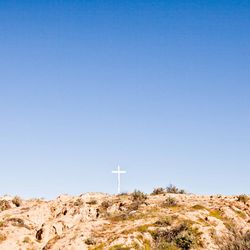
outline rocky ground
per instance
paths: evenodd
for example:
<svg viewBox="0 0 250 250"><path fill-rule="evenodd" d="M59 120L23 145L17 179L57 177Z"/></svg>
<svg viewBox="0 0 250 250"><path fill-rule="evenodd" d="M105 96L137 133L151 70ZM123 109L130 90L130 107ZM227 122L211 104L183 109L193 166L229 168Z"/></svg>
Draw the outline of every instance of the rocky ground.
<svg viewBox="0 0 250 250"><path fill-rule="evenodd" d="M170 249L174 250L181 249L238 249L243 250L250 249L250 201L247 196L223 196L219 195L209 196L200 196L189 194L168 193L160 189L150 195L146 195L138 191L131 194L123 194L118 196L99 193L88 193L75 197L63 195L54 200L47 201L42 199L23 200L17 197L11 197L5 196L0 199L0 249L11 250L23 249L28 250L50 249L59 250L108 249L112 250L127 249Z"/></svg>

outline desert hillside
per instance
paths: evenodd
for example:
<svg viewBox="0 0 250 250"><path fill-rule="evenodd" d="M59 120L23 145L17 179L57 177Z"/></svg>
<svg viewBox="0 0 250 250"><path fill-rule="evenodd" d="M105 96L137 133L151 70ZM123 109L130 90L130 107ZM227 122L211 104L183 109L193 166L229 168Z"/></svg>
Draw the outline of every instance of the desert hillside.
<svg viewBox="0 0 250 250"><path fill-rule="evenodd" d="M54 200L48 201L41 199L24 200L18 197L5 196L0 198L0 249L9 250L43 250L59 250L107 249L114 250L125 249L206 249L238 249L243 250L250 249L250 202L246 195L234 196L224 196L220 195L206 196L201 196L183 193L176 190L170 193L165 190L158 188L150 196L136 190L133 194L110 195L99 193L88 193L75 197L63 195Z"/></svg>

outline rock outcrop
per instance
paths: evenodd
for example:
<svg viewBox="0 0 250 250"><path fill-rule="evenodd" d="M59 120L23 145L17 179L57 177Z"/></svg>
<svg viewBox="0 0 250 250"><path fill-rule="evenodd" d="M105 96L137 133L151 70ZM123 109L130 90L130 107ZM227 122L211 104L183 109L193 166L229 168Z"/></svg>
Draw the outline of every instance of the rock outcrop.
<svg viewBox="0 0 250 250"><path fill-rule="evenodd" d="M238 244L242 248L229 248L233 249L250 249L250 203L247 196L242 197L232 196L201 196L186 194L171 194L162 192L161 194L136 196L132 194L126 194L117 196L98 193L88 193L75 197L64 195L50 201L40 199L24 200L19 198L5 197L0 198L0 249L7 250L17 249L26 250L52 250L118 249L226 249L228 244Z"/></svg>

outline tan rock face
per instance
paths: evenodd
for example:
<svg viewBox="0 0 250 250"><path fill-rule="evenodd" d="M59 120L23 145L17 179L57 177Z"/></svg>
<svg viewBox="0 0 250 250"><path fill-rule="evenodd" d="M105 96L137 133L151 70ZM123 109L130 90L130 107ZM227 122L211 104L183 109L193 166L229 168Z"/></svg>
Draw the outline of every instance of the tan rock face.
<svg viewBox="0 0 250 250"><path fill-rule="evenodd" d="M7 250L26 249L43 250L50 249L59 250L107 249L210 249L227 249L225 244L241 244L239 249L245 250L250 249L250 216L250 203L247 197L241 198L230 196L202 196L182 194L170 194L162 192L155 195L128 194L116 196L98 193L89 193L75 197L63 195L54 200L48 201L36 199L30 200L23 200L17 197L0 197L0 249Z"/></svg>

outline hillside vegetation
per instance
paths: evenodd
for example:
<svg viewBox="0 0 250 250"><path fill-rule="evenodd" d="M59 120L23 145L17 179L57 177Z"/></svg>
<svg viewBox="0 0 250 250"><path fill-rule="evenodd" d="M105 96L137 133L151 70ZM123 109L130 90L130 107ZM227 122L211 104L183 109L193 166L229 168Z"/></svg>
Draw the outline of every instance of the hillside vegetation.
<svg viewBox="0 0 250 250"><path fill-rule="evenodd" d="M190 194L185 194L184 190L175 189L173 186L166 189L161 188L155 189L149 196L137 190L131 194L111 195L99 193L88 193L75 197L63 195L54 200L49 201L38 199L24 200L18 197L11 197L5 196L0 199L0 249L9 250L23 249L28 250L46 250L50 249L57 250L73 250L82 249L99 250L103 249L114 250L141 249L166 249L175 250L182 249L186 250L193 249L250 250L250 201L247 195L233 196L224 196L220 195L206 196L201 196Z"/></svg>

